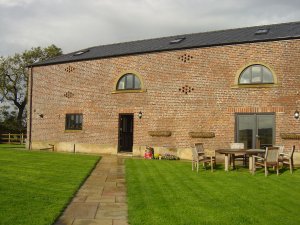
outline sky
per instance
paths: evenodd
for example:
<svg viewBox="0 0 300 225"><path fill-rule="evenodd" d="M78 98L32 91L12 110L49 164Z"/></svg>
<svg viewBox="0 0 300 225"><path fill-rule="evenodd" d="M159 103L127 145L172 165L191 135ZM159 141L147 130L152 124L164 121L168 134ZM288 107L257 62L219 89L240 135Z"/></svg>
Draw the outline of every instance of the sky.
<svg viewBox="0 0 300 225"><path fill-rule="evenodd" d="M130 41L176 35L242 27L269 24L300 21L300 0L0 0L0 56L12 55L38 46L45 47L54 44L62 49L64 53L67 53L94 46Z"/></svg>

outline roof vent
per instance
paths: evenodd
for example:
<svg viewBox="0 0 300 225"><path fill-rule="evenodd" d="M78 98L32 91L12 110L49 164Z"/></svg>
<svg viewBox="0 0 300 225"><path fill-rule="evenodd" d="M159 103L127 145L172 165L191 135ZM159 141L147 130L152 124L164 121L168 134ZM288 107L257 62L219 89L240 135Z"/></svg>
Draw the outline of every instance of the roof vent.
<svg viewBox="0 0 300 225"><path fill-rule="evenodd" d="M174 39L169 42L171 44L176 44L181 42L186 39L185 37L182 37Z"/></svg>
<svg viewBox="0 0 300 225"><path fill-rule="evenodd" d="M78 56L83 54L90 51L88 50L90 49L85 49L87 50L81 50L77 52L74 53L73 56Z"/></svg>
<svg viewBox="0 0 300 225"><path fill-rule="evenodd" d="M255 33L255 35L267 34L269 31L269 29L267 28L262 28L258 29Z"/></svg>

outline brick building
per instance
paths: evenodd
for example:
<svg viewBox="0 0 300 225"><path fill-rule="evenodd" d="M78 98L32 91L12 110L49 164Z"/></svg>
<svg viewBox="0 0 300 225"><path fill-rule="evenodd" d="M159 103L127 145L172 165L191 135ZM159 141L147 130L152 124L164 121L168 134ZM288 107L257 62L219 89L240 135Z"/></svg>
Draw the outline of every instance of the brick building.
<svg viewBox="0 0 300 225"><path fill-rule="evenodd" d="M31 66L29 87L28 132L29 148L36 149L48 147L54 143L56 151L66 151L106 153L116 154L121 151L133 152L133 156L143 154L146 145L154 146L157 151L173 151L183 158L189 158L191 154L190 149L195 142L203 142L206 148L213 149L228 147L231 142L243 142L249 147L283 144L288 148L295 144L299 151L300 120L293 116L300 108L300 22L287 23L175 36L93 47L57 57Z"/></svg>

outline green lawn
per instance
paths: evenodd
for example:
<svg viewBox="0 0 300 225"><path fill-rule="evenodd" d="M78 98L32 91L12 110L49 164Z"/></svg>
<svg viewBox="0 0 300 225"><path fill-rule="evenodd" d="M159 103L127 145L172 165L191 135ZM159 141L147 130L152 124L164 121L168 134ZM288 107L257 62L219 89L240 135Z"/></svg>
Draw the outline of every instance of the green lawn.
<svg viewBox="0 0 300 225"><path fill-rule="evenodd" d="M52 224L60 214L92 169L99 158L98 156L45 152L26 151L23 146L0 144L0 225L41 225Z"/></svg>
<svg viewBox="0 0 300 225"><path fill-rule="evenodd" d="M191 163L181 161L147 160L128 159L126 162L126 177L128 193L129 220L131 225L200 225L204 224L208 225L227 225L244 224L266 225L270 224L275 225L300 225L300 169L296 170L292 176L288 170L281 170L280 177L272 173L266 178L264 174L263 170L259 170L255 175L251 175L247 169L241 168L235 171L225 172L221 166L213 173L208 170L200 170L198 174L194 171L191 171Z"/></svg>

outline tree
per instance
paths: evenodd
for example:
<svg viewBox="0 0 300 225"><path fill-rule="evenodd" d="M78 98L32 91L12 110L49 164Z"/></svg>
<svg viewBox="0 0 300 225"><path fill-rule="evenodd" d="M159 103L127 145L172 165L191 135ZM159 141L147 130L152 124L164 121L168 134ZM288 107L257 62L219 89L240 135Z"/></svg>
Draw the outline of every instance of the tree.
<svg viewBox="0 0 300 225"><path fill-rule="evenodd" d="M0 107L0 128L3 133L3 131L18 132L24 132L24 128L19 126L17 123L16 116L16 111L12 110L9 109L9 106L5 105Z"/></svg>
<svg viewBox="0 0 300 225"><path fill-rule="evenodd" d="M62 50L54 45L51 45L45 48L38 47L27 50L20 54L17 53L13 56L4 57L0 57L0 102L7 101L17 107L16 123L20 126L22 126L22 121L25 115L27 100L27 93L28 71L27 66L37 62L45 60L62 54Z"/></svg>

